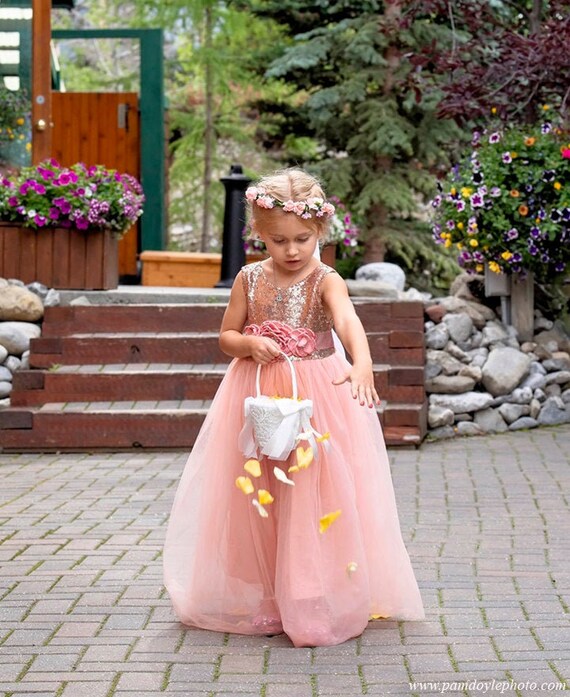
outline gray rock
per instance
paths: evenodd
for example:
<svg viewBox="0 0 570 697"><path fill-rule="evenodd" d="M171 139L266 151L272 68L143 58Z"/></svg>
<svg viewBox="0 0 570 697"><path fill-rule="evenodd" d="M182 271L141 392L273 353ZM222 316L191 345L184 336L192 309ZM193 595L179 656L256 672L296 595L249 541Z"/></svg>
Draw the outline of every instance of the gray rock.
<svg viewBox="0 0 570 697"><path fill-rule="evenodd" d="M6 278L0 277L0 289L3 288L7 287L9 284Z"/></svg>
<svg viewBox="0 0 570 697"><path fill-rule="evenodd" d="M474 418L476 424L486 433L500 433L506 431L508 427L501 415L497 409L488 408L475 413Z"/></svg>
<svg viewBox="0 0 570 697"><path fill-rule="evenodd" d="M566 423L570 422L570 409L566 409L566 405L560 397L549 397L543 405L538 418L538 423L542 425L552 425Z"/></svg>
<svg viewBox="0 0 570 697"><path fill-rule="evenodd" d="M0 320L7 321L35 322L43 317L44 310L42 301L38 296L26 288L22 288L17 286L9 286L1 291L0 296Z"/></svg>
<svg viewBox="0 0 570 697"><path fill-rule="evenodd" d="M446 426L451 426L454 422L454 415L452 410L433 405L429 407L428 414L428 423L430 428L438 428Z"/></svg>
<svg viewBox="0 0 570 697"><path fill-rule="evenodd" d="M514 337L510 337L506 340L505 345L512 348L513 348L517 350L520 350L520 345L517 339L513 338Z"/></svg>
<svg viewBox="0 0 570 697"><path fill-rule="evenodd" d="M488 393L474 392L466 392L468 393L454 395L448 394L431 394L429 398L430 404L445 407L450 409L456 414L466 412L468 413L481 410L490 406L493 400L492 395Z"/></svg>
<svg viewBox="0 0 570 697"><path fill-rule="evenodd" d="M464 363L469 363L469 357L467 353L462 349L451 341L449 341L445 347L445 349L451 356Z"/></svg>
<svg viewBox="0 0 570 697"><path fill-rule="evenodd" d="M0 366L0 381L4 382L5 381L12 382L13 377L13 373L6 367L4 366Z"/></svg>
<svg viewBox="0 0 570 697"><path fill-rule="evenodd" d="M531 362L527 355L515 349L506 347L508 348L496 348L491 351L487 361L483 367L483 371L482 382L485 388L492 394L496 396L509 393L521 382L524 377L528 374Z"/></svg>
<svg viewBox="0 0 570 697"><path fill-rule="evenodd" d="M482 375L482 370L480 367L472 365L464 365L459 372L459 376L466 376L471 378L477 383L481 381Z"/></svg>
<svg viewBox="0 0 570 697"><path fill-rule="evenodd" d="M553 322L543 317L541 317L534 320L534 332L538 332L542 330L550 330L554 326Z"/></svg>
<svg viewBox="0 0 570 697"><path fill-rule="evenodd" d="M10 355L5 360L2 365L7 368L12 373L13 373L20 369L21 365L21 361L18 357Z"/></svg>
<svg viewBox="0 0 570 697"><path fill-rule="evenodd" d="M516 404L529 404L533 397L533 390L528 387L519 387L512 392L508 397L507 401Z"/></svg>
<svg viewBox="0 0 570 697"><path fill-rule="evenodd" d="M0 381L0 399L3 399L9 396L12 390L12 383L8 381Z"/></svg>
<svg viewBox="0 0 570 697"><path fill-rule="evenodd" d="M457 434L461 436L483 435L483 430L480 426L473 422L464 421L459 423L456 428Z"/></svg>
<svg viewBox="0 0 570 697"><path fill-rule="evenodd" d="M529 353L533 352L536 347L537 346L535 342L524 342L521 346L521 350L525 353Z"/></svg>
<svg viewBox="0 0 570 697"><path fill-rule="evenodd" d="M471 337L470 341L471 341L472 348L477 348L481 346L481 344L483 336L482 332L478 330L474 330Z"/></svg>
<svg viewBox="0 0 570 697"><path fill-rule="evenodd" d="M444 316L442 321L447 325L450 337L454 342L465 342L470 336L473 330L473 323L470 317L465 313L449 313Z"/></svg>
<svg viewBox="0 0 570 697"><path fill-rule="evenodd" d="M544 360L543 367L548 371L570 371L570 355L566 352L555 352L552 356L552 358Z"/></svg>
<svg viewBox="0 0 570 697"><path fill-rule="evenodd" d="M533 398L531 401L530 406L530 414L531 418L536 419L538 416L540 412L542 406L540 401L537 399Z"/></svg>
<svg viewBox="0 0 570 697"><path fill-rule="evenodd" d="M496 320L486 322L486 326L482 329L482 336L481 346L490 346L490 345L500 341L506 341L508 338L508 334L504 325Z"/></svg>
<svg viewBox="0 0 570 697"><path fill-rule="evenodd" d="M454 419L456 423L467 421L473 421L473 417L471 414L467 413L458 413L460 414L455 414Z"/></svg>
<svg viewBox="0 0 570 697"><path fill-rule="evenodd" d="M444 323L437 325L427 331L425 335L425 340L427 348L434 349L443 349L446 345L449 339L449 332L447 327Z"/></svg>
<svg viewBox="0 0 570 697"><path fill-rule="evenodd" d="M498 410L502 417L508 424L512 423L521 417L530 414L530 405L523 404L503 403Z"/></svg>
<svg viewBox="0 0 570 697"><path fill-rule="evenodd" d="M357 280L347 279L346 282L350 296L357 297L378 297L398 299L398 291L392 286L386 283L380 281L364 280ZM69 304L77 305L79 302L73 301ZM88 300L86 304L90 304ZM80 298L75 299L80 301Z"/></svg>
<svg viewBox="0 0 570 697"><path fill-rule="evenodd" d="M563 370L548 374L545 379L546 384L547 386L555 383L558 384L564 384L570 381L570 371Z"/></svg>
<svg viewBox="0 0 570 697"><path fill-rule="evenodd" d="M561 394L560 396L564 403L566 404L570 403L570 389L565 389Z"/></svg>
<svg viewBox="0 0 570 697"><path fill-rule="evenodd" d="M531 373L526 377L520 385L521 389L527 387L533 390L538 389L542 389L545 387L546 381L544 376L538 373Z"/></svg>
<svg viewBox="0 0 570 697"><path fill-rule="evenodd" d="M0 345L4 346L11 355L19 356L25 351L29 349L31 338L38 338L41 333L40 326L26 322L10 321L0 323Z"/></svg>
<svg viewBox="0 0 570 697"><path fill-rule="evenodd" d="M415 288L411 287L406 290L399 292L398 296L400 300L409 301L415 301L426 302L430 300L432 296L431 293L419 291Z"/></svg>
<svg viewBox="0 0 570 697"><path fill-rule="evenodd" d="M485 363L487 359L489 352L486 347L480 347L470 351L466 354L471 358L470 365L477 367L482 367Z"/></svg>
<svg viewBox="0 0 570 697"><path fill-rule="evenodd" d="M547 396L545 392L541 389L536 389L535 388L533 397L540 402L542 402L546 400Z"/></svg>
<svg viewBox="0 0 570 697"><path fill-rule="evenodd" d="M425 382L425 388L427 393L445 393L456 394L468 392L474 388L475 380L469 377L456 375L452 376L439 375Z"/></svg>
<svg viewBox="0 0 570 697"><path fill-rule="evenodd" d="M525 429L531 429L537 427L539 424L539 422L529 416L524 416L509 425L509 430L513 431Z"/></svg>
<svg viewBox="0 0 570 697"><path fill-rule="evenodd" d="M384 262L377 262L366 264L357 269L355 276L357 280L376 281L382 282L390 285L399 291L403 291L406 279L404 271L396 264Z"/></svg>
<svg viewBox="0 0 570 697"><path fill-rule="evenodd" d="M547 397L551 397L560 396L562 392L562 389L560 385L556 383L547 386L545 386L544 390L547 396Z"/></svg>
<svg viewBox="0 0 570 697"><path fill-rule="evenodd" d="M19 369L24 370L28 370L30 367L29 358L30 360L30 351L28 350L23 353L21 358L21 362L19 368Z"/></svg>
<svg viewBox="0 0 570 697"><path fill-rule="evenodd" d="M48 292L44 300L44 307L50 307L59 306L61 303L61 297L59 291L52 288Z"/></svg>
<svg viewBox="0 0 570 697"><path fill-rule="evenodd" d="M0 410L3 409L7 408L10 406L10 402L11 403L9 398L3 398L5 399L0 399Z"/></svg>
<svg viewBox="0 0 570 697"><path fill-rule="evenodd" d="M0 345L0 364L5 360L8 355L8 351L4 346Z"/></svg>
<svg viewBox="0 0 570 697"><path fill-rule="evenodd" d="M451 356L445 351L442 350L428 349L426 353L427 362L433 362L441 367L441 372L446 375L453 375L458 373L463 366L461 362Z"/></svg>
<svg viewBox="0 0 570 697"><path fill-rule="evenodd" d="M533 374L537 373L541 375L546 375L547 372L540 362L536 361L532 361L529 370L529 374Z"/></svg>
<svg viewBox="0 0 570 697"><path fill-rule="evenodd" d="M464 272L458 275L453 281L450 287L449 294L463 299L476 302L476 298L471 291L470 287L477 284L482 286L484 283L484 276L475 274L469 274Z"/></svg>
<svg viewBox="0 0 570 697"><path fill-rule="evenodd" d="M36 295L43 300L47 296L49 288L42 283L35 281L26 286L28 290Z"/></svg>
<svg viewBox="0 0 570 697"><path fill-rule="evenodd" d="M23 288L25 287L25 283L19 279L10 278L9 280L8 278L8 284L11 286L15 286Z"/></svg>
<svg viewBox="0 0 570 697"><path fill-rule="evenodd" d="M429 431L429 436L430 440L440 440L452 438L456 435L454 428L450 426L443 426Z"/></svg>
<svg viewBox="0 0 570 697"><path fill-rule="evenodd" d="M537 343L548 348L552 353L560 350L570 353L570 340L568 336L564 331L561 325L555 322L555 326L551 329L535 335L533 340Z"/></svg>
<svg viewBox="0 0 570 697"><path fill-rule="evenodd" d="M479 303L452 296L439 299L438 304L442 305L448 312L463 312L467 313L477 328L482 329L487 321L496 320L496 315L492 309Z"/></svg>
<svg viewBox="0 0 570 697"><path fill-rule="evenodd" d="M434 378L442 372L442 367L437 363L433 361L427 361L425 367L425 379L428 380Z"/></svg>

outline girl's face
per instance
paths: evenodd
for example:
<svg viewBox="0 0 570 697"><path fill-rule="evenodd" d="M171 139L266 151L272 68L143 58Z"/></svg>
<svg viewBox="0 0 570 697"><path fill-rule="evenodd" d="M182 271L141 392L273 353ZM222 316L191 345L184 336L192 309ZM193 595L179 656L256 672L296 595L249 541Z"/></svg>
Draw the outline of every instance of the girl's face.
<svg viewBox="0 0 570 697"><path fill-rule="evenodd" d="M280 217L277 225L269 226L263 231L259 230L258 234L266 245L267 250L273 261L281 270L291 272L298 272L311 261L317 242L317 233L313 228L309 227L303 219L292 213L283 213Z"/></svg>

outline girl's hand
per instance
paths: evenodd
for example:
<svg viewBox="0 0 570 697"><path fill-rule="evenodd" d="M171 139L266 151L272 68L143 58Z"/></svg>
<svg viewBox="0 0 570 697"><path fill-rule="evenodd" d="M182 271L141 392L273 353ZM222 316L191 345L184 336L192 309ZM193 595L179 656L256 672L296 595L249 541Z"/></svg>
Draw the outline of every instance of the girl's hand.
<svg viewBox="0 0 570 697"><path fill-rule="evenodd" d="M358 400L363 407L366 403L370 409L375 405L380 405L380 399L375 388L372 368L361 368L355 365L343 376L332 381L332 385L340 385L347 381L351 381L351 390L353 398Z"/></svg>
<svg viewBox="0 0 570 697"><path fill-rule="evenodd" d="M249 336L248 340L250 347L250 356L256 363L264 365L268 363L281 354L281 350L275 341L267 337L255 336Z"/></svg>

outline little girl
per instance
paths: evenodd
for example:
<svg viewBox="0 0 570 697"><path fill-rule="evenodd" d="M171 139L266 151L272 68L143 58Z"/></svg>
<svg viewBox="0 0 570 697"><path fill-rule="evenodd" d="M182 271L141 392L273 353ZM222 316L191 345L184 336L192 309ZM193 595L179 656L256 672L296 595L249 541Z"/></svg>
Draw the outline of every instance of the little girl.
<svg viewBox="0 0 570 697"><path fill-rule="evenodd" d="M234 358L220 386L187 463L174 500L164 548L164 580L177 614L184 624L217 631L269 635L285 632L296 647L334 645L361 634L370 618L424 619L421 597L401 534L385 445L374 405L379 403L367 339L341 277L313 255L334 211L315 178L297 168L274 173L247 190L253 232L265 243L269 259L245 266L236 278L221 327L220 348ZM320 437L305 433L298 447L284 463L264 458L246 460L238 445L244 424L244 398L256 394L256 371L261 364L261 394L292 397L291 367L282 352L293 360L300 398L313 400L312 425ZM333 347L333 325L352 359L352 365Z"/></svg>

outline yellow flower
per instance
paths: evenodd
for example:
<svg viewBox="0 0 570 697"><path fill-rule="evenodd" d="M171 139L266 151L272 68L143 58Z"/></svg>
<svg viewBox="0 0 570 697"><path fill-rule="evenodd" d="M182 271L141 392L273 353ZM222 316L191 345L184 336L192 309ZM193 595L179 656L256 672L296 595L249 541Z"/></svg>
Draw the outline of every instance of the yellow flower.
<svg viewBox="0 0 570 697"><path fill-rule="evenodd" d="M24 118L20 117L16 120L16 124L20 126L24 124L25 122Z"/></svg>
<svg viewBox="0 0 570 697"><path fill-rule="evenodd" d="M463 244L461 243L457 243L456 246L457 249L459 250L463 249Z"/></svg>
<svg viewBox="0 0 570 697"><path fill-rule="evenodd" d="M497 109L496 107L492 107L491 110L491 114L495 115L497 113Z"/></svg>
<svg viewBox="0 0 570 697"><path fill-rule="evenodd" d="M450 248L452 245L452 243L450 239L446 239L444 246L446 248Z"/></svg>
<svg viewBox="0 0 570 697"><path fill-rule="evenodd" d="M452 187L450 191L451 195L454 196L456 195L457 191L455 187Z"/></svg>
<svg viewBox="0 0 570 697"><path fill-rule="evenodd" d="M255 459L251 459L246 462L244 466L244 470L254 477L261 477L261 466L259 461Z"/></svg>
<svg viewBox="0 0 570 697"><path fill-rule="evenodd" d="M490 263L489 261L489 269L494 273L500 273L501 271L500 266L495 261L491 261Z"/></svg>
<svg viewBox="0 0 570 697"><path fill-rule="evenodd" d="M270 493L270 492L264 489L258 489L258 500L260 504L265 505L271 504L274 500L274 497Z"/></svg>
<svg viewBox="0 0 570 697"><path fill-rule="evenodd" d="M560 182L556 181L555 183L554 181L553 187L558 191L562 188L562 184Z"/></svg>
<svg viewBox="0 0 570 697"><path fill-rule="evenodd" d="M478 240L474 238L473 238L469 240L469 245L472 247L477 247L479 244Z"/></svg>
<svg viewBox="0 0 570 697"><path fill-rule="evenodd" d="M456 226L458 228L456 229L463 230L464 228L464 224L462 222L458 222Z"/></svg>
<svg viewBox="0 0 570 697"><path fill-rule="evenodd" d="M484 271L484 266L481 264L477 264L475 268L476 272L480 273Z"/></svg>
<svg viewBox="0 0 570 697"><path fill-rule="evenodd" d="M31 149L32 147L30 142L28 142L25 147L28 152L32 150Z"/></svg>
<svg viewBox="0 0 570 697"><path fill-rule="evenodd" d="M501 256L505 261L507 261L514 255L511 253L512 252L506 251L502 253Z"/></svg>
<svg viewBox="0 0 570 697"><path fill-rule="evenodd" d="M512 159L514 159L518 157L518 153L513 151L513 152L510 153Z"/></svg>
<svg viewBox="0 0 570 697"><path fill-rule="evenodd" d="M550 109L550 106L548 104L544 104L542 107L543 110L546 111Z"/></svg>
<svg viewBox="0 0 570 697"><path fill-rule="evenodd" d="M330 439L330 432L327 432L322 435L316 438L316 441L319 443L323 442Z"/></svg>
<svg viewBox="0 0 570 697"><path fill-rule="evenodd" d="M305 469L309 467L313 460L314 456L312 447L309 446L306 450L300 445L296 450L296 456L297 464L300 469Z"/></svg>
<svg viewBox="0 0 570 697"><path fill-rule="evenodd" d="M236 479L235 484L243 493L247 495L253 493L254 487L249 477L241 476Z"/></svg>
<svg viewBox="0 0 570 697"><path fill-rule="evenodd" d="M469 187L462 187L461 190L461 194L464 198L468 198L471 194L473 192L473 188Z"/></svg>
<svg viewBox="0 0 570 697"><path fill-rule="evenodd" d="M332 512L321 517L319 521L319 531L322 535L327 530L334 521L336 521L341 514L340 508L339 510Z"/></svg>
<svg viewBox="0 0 570 697"><path fill-rule="evenodd" d="M486 246L483 246L483 249L484 251L488 251L489 248L488 245L484 245Z"/></svg>

